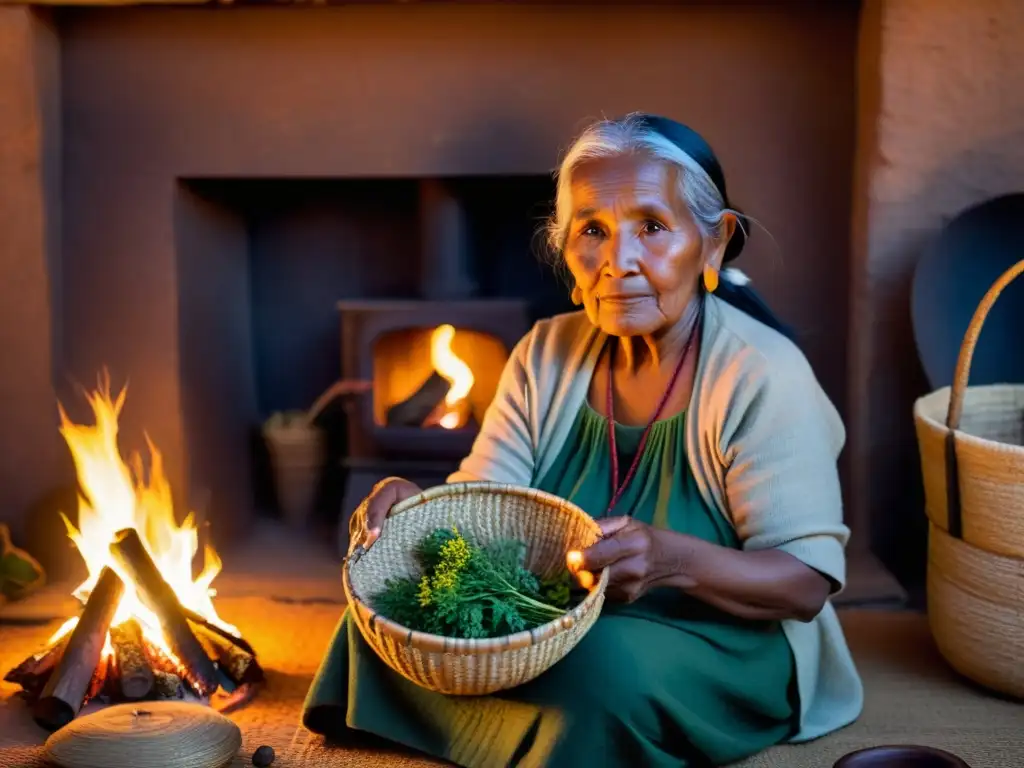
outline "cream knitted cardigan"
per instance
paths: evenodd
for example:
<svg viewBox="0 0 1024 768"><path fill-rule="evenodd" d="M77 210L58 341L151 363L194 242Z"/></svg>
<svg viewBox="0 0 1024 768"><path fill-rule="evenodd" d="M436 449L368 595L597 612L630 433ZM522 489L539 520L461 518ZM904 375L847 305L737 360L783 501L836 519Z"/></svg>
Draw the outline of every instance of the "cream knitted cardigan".
<svg viewBox="0 0 1024 768"><path fill-rule="evenodd" d="M845 547L850 532L844 524L836 460L846 439L842 422L801 352L786 338L712 295L707 301L698 366L686 424L687 454L702 497L733 524L745 550L780 548L827 576L841 589L845 581ZM514 349L471 452L448 482L482 480L530 486L543 477L560 451L587 395L594 368L606 338L580 311L538 322ZM793 741L807 741L847 725L860 716L864 691L833 606L829 602L812 622L786 621L782 624L794 655L801 712L800 728Z"/></svg>

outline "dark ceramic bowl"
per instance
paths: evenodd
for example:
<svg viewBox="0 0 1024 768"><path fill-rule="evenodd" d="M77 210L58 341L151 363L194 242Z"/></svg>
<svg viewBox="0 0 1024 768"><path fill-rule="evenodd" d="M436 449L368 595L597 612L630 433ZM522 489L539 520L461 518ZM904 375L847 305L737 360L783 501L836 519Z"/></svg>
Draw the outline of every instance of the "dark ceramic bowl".
<svg viewBox="0 0 1024 768"><path fill-rule="evenodd" d="M947 752L929 747L906 745L894 745L869 748L848 754L835 763L833 768L971 768L968 764L961 759Z"/></svg>

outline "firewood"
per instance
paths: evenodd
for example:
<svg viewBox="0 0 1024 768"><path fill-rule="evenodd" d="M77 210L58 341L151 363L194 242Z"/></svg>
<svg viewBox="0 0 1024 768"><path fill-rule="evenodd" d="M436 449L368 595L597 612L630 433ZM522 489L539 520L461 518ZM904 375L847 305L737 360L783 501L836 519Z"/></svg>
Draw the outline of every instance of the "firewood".
<svg viewBox="0 0 1024 768"><path fill-rule="evenodd" d="M403 401L390 407L386 414L386 425L390 427L420 427L444 398L450 389L450 383L434 371L417 391Z"/></svg>
<svg viewBox="0 0 1024 768"><path fill-rule="evenodd" d="M112 665L112 660L108 657L101 657L94 670L85 699L85 702L91 701L100 695L104 689L107 678L108 678L109 670Z"/></svg>
<svg viewBox="0 0 1024 768"><path fill-rule="evenodd" d="M4 677L5 681L19 685L29 697L34 698L42 691L48 679L59 662L67 645L71 633L68 633L56 643L29 657L8 672Z"/></svg>
<svg viewBox="0 0 1024 768"><path fill-rule="evenodd" d="M224 715L228 715L245 707L255 699L261 687L259 684L244 684L237 687L235 691L224 697L218 697L211 699L210 704L216 711Z"/></svg>
<svg viewBox="0 0 1024 768"><path fill-rule="evenodd" d="M117 702L121 701L122 696L118 671L117 666L113 659L110 659L107 668L106 678L103 687L98 697L107 702Z"/></svg>
<svg viewBox="0 0 1024 768"><path fill-rule="evenodd" d="M147 661L154 674L154 685L147 699L183 699L186 695L186 683L182 678L181 667L158 646L150 642L145 642L143 646Z"/></svg>
<svg viewBox="0 0 1024 768"><path fill-rule="evenodd" d="M199 696L204 697L216 692L219 682L216 665L205 652L189 625L181 605L173 589L163 578L135 529L126 529L117 533L110 547L111 553L133 580L140 598L158 617L170 650L181 664L184 676Z"/></svg>
<svg viewBox="0 0 1024 768"><path fill-rule="evenodd" d="M176 674L164 671L156 671L154 674L154 684L150 696L155 698L168 699L183 699L185 695L185 691L181 678Z"/></svg>
<svg viewBox="0 0 1024 768"><path fill-rule="evenodd" d="M450 406L442 399L422 423L422 428L429 428L440 427L444 418L453 411L458 418L457 423L459 429L472 429L477 427L472 412L471 404L466 400L462 400L453 406Z"/></svg>
<svg viewBox="0 0 1024 768"><path fill-rule="evenodd" d="M215 633L203 626L193 625L193 630L209 654L216 660L221 671L234 687L247 683L256 683L264 681L264 674L254 655L246 651L238 644L220 634Z"/></svg>
<svg viewBox="0 0 1024 768"><path fill-rule="evenodd" d="M33 707L33 717L40 726L49 731L55 731L71 722L80 710L89 691L94 672L100 661L110 625L120 603L125 585L112 569L105 567L91 593L77 624L72 632L60 661Z"/></svg>
<svg viewBox="0 0 1024 768"><path fill-rule="evenodd" d="M154 673L159 672L164 672L178 675L180 666L157 646L148 642L144 646L147 660Z"/></svg>
<svg viewBox="0 0 1024 768"><path fill-rule="evenodd" d="M199 614L186 608L185 614L190 623L203 628L221 637L240 648L247 653L254 656L256 655L254 648L243 638L237 636L209 621Z"/></svg>
<svg viewBox="0 0 1024 768"><path fill-rule="evenodd" d="M111 638L114 649L114 661L118 672L121 694L125 700L133 701L143 699L151 693L154 685L154 675L146 656L141 628L136 620L129 620L118 626L111 629Z"/></svg>

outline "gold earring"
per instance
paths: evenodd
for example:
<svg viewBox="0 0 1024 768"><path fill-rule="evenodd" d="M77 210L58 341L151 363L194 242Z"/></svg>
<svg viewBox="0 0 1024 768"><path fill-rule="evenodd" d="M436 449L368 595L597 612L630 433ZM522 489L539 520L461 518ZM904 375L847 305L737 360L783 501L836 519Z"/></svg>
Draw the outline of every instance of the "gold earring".
<svg viewBox="0 0 1024 768"><path fill-rule="evenodd" d="M574 285L570 294L572 303L577 306L582 305L582 292L578 285Z"/></svg>
<svg viewBox="0 0 1024 768"><path fill-rule="evenodd" d="M716 268L709 264L704 267L702 277L705 290L709 293L714 293L719 284L719 273Z"/></svg>

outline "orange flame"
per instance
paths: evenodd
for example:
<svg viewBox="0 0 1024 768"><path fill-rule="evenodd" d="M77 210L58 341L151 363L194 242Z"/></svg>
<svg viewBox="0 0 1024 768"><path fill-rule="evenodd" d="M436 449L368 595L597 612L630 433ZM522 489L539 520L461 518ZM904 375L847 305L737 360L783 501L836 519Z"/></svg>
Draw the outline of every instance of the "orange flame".
<svg viewBox="0 0 1024 768"><path fill-rule="evenodd" d="M215 592L210 585L221 569L221 560L211 546L205 547L203 572L196 578L192 578L192 562L198 550L198 532L191 511L180 526L176 523L170 486L164 474L161 453L146 437L150 457L148 478L140 454L131 455L130 466L123 461L117 444L118 421L126 396L126 387L113 400L108 381L104 380L96 391L86 395L95 417L95 425L76 424L70 421L60 405L61 432L71 452L82 492L78 501L78 527L62 514L69 535L87 565L89 576L72 594L85 603L105 565L114 569L125 582L125 590L112 623L116 625L133 618L138 621L146 638L167 654L173 656L165 643L159 619L140 599L130 578L111 556L109 548L118 530L135 528L162 576L174 590L182 605L229 632L238 634L236 629L219 618L212 602ZM55 642L74 627L78 620L73 618L55 632L50 642Z"/></svg>
<svg viewBox="0 0 1024 768"><path fill-rule="evenodd" d="M431 362L434 368L450 385L444 400L444 410L436 422L445 429L455 429L463 426L466 420L465 411L468 404L466 399L475 382L474 376L468 365L453 352L451 345L455 335L455 328L449 324L444 324L434 330L431 337Z"/></svg>

